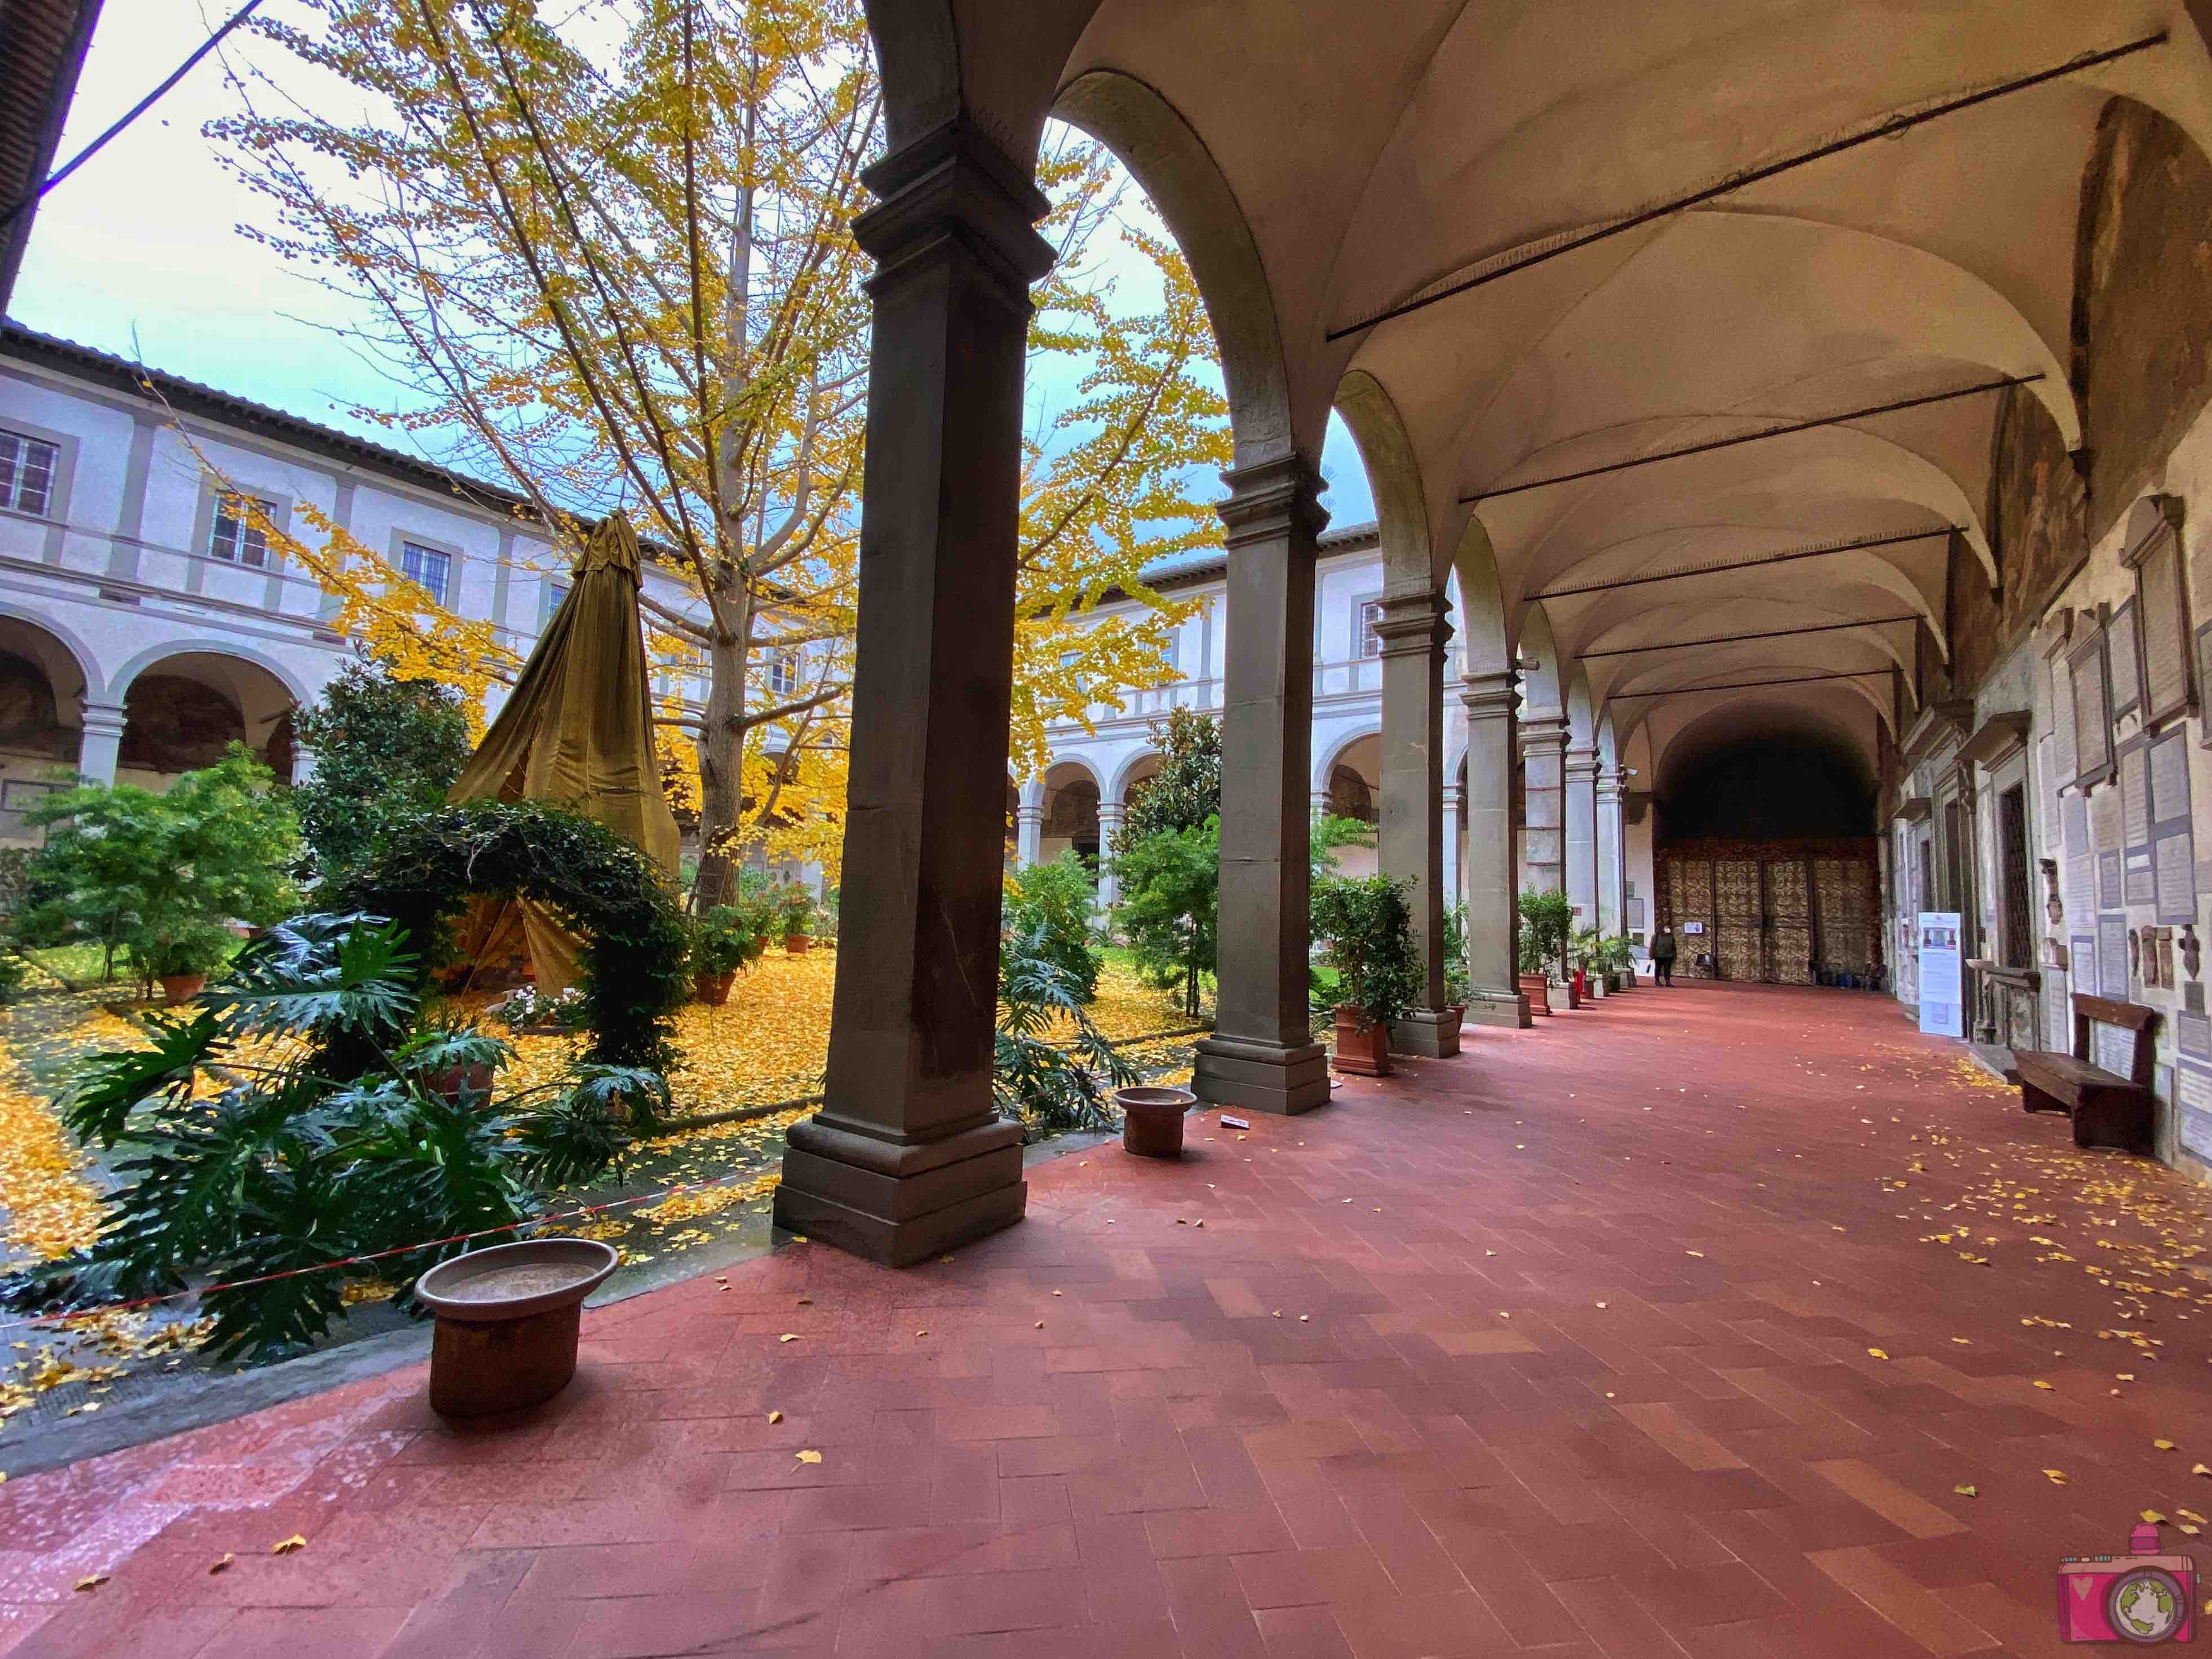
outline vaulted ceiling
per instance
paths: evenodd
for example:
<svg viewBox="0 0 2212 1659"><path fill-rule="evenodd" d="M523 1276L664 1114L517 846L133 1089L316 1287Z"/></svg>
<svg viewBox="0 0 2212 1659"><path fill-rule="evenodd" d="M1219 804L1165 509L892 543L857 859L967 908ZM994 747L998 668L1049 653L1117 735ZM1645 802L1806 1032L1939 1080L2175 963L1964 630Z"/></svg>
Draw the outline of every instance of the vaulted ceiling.
<svg viewBox="0 0 2212 1659"><path fill-rule="evenodd" d="M2150 105L2212 150L2212 58L2184 0L1737 0L1733 5L1620 0L872 0L898 135L957 105L1019 150L1054 104L1121 149L1190 252L1224 344L1244 461L1269 441L1316 457L1328 411L1347 384L1358 387L1364 452L1411 476L1376 480L1386 541L1497 592L1506 649L1521 642L1537 605L1564 659L1583 656L1593 702L1621 738L1668 705L1650 693L1819 674L1796 688L1700 692L1661 723L1675 729L1736 698L1871 742L1872 721L1898 719L1888 668L1913 659L1915 615L1940 653L1948 580L1995 581L1986 503L1996 395L1985 392L1534 489L1517 486L1772 427L2016 378L2074 447L2083 432L2069 380L2081 182L2101 112L2116 94ZM1883 545L1662 582L1635 580L1686 566L1873 539ZM1672 212L1652 210L1828 146L1832 152ZM1877 125L1987 92L1997 94L1860 143ZM1771 638L1627 655L1629 647L1758 632ZM957 66L914 72L953 40Z"/></svg>

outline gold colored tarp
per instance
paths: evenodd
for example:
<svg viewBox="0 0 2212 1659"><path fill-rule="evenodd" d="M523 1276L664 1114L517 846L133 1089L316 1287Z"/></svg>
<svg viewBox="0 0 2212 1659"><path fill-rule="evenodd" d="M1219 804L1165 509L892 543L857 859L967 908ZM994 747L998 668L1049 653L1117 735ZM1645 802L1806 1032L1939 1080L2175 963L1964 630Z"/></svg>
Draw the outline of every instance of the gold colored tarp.
<svg viewBox="0 0 2212 1659"><path fill-rule="evenodd" d="M619 512L595 531L573 576L573 586L523 668L511 695L448 797L451 802L532 799L582 812L641 848L673 884L677 878L680 833L661 789L639 604L641 555L635 531ZM556 994L578 981L580 939L543 906L525 901L478 900L457 926L464 962L487 967L514 959L523 945L541 989Z"/></svg>

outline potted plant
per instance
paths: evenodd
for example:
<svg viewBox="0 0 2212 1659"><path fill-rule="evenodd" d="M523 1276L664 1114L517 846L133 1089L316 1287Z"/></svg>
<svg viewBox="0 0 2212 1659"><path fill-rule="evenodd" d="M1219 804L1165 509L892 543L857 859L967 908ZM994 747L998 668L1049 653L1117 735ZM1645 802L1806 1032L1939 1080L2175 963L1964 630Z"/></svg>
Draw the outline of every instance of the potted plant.
<svg viewBox="0 0 2212 1659"><path fill-rule="evenodd" d="M1634 981L1632 947L1626 933L1621 933L1601 941L1599 947L1599 960L1602 969L1607 976L1609 989L1617 992L1632 988Z"/></svg>
<svg viewBox="0 0 2212 1659"><path fill-rule="evenodd" d="M815 907L811 894L795 883L782 883L772 895L776 921L787 954L804 954L811 942L809 931Z"/></svg>
<svg viewBox="0 0 2212 1659"><path fill-rule="evenodd" d="M1328 878L1316 885L1310 913L1314 936L1325 942L1336 975L1336 1066L1350 1075L1389 1075L1389 1024L1410 1011L1419 993L1419 975L1404 884L1379 874L1364 879Z"/></svg>
<svg viewBox="0 0 2212 1659"><path fill-rule="evenodd" d="M1473 999L1471 978L1468 969L1468 950L1465 907L1457 905L1447 912L1444 919L1443 949L1447 1010L1452 1013L1455 1024L1463 1027L1465 1012Z"/></svg>
<svg viewBox="0 0 2212 1659"><path fill-rule="evenodd" d="M1592 926L1576 929L1570 941L1570 957L1571 965L1571 984L1579 996L1602 1000L1608 989L1600 963L1601 939L1597 927Z"/></svg>
<svg viewBox="0 0 2212 1659"><path fill-rule="evenodd" d="M1520 897L1521 933L1519 941L1521 988L1530 999L1532 1012L1552 1012L1547 995L1554 969L1565 985L1569 1008L1577 1007L1572 983L1566 976L1565 956L1571 928L1572 908L1565 895L1555 889L1544 891L1524 891Z"/></svg>
<svg viewBox="0 0 2212 1659"><path fill-rule="evenodd" d="M768 941L759 927L757 917L739 906L720 905L702 911L690 924L690 952L696 1000L712 1006L726 1005L736 973L761 957Z"/></svg>
<svg viewBox="0 0 2212 1659"><path fill-rule="evenodd" d="M175 1006L191 1001L205 988L209 974L228 960L234 939L227 926L211 921L185 921L159 931L143 943L142 962L145 976L160 983L167 1006Z"/></svg>

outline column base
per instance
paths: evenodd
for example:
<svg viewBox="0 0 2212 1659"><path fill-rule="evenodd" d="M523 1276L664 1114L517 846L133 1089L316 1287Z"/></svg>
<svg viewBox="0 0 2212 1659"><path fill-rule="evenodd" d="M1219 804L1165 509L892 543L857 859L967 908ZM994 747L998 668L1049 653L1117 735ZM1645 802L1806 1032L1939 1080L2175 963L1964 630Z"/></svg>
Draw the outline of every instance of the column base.
<svg viewBox="0 0 2212 1659"><path fill-rule="evenodd" d="M1510 1029L1532 1029L1533 1018L1528 995L1518 992L1481 990L1474 992L1466 1008L1465 1023Z"/></svg>
<svg viewBox="0 0 2212 1659"><path fill-rule="evenodd" d="M1460 1051L1460 1020L1449 1011L1415 1010L1391 1023L1390 1042L1393 1051L1412 1057L1444 1058L1456 1055Z"/></svg>
<svg viewBox="0 0 2212 1659"><path fill-rule="evenodd" d="M775 1224L886 1267L908 1266L1018 1222L1026 1212L1020 1125L999 1121L927 1143L884 1141L823 1124L819 1116L791 1125L773 1212Z"/></svg>
<svg viewBox="0 0 2212 1659"><path fill-rule="evenodd" d="M1330 1089L1326 1048L1316 1042L1295 1048L1217 1036L1201 1039L1196 1045L1192 1091L1205 1103L1252 1109L1278 1115L1297 1115L1328 1103Z"/></svg>

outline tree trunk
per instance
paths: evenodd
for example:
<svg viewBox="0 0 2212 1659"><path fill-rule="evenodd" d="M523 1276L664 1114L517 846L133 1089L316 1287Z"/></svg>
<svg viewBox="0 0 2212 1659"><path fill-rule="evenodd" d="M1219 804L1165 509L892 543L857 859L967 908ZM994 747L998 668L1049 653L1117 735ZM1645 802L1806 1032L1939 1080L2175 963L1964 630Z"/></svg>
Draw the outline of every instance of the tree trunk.
<svg viewBox="0 0 2212 1659"><path fill-rule="evenodd" d="M713 641L708 647L709 691L703 731L698 741L701 795L699 868L693 899L695 912L731 902L737 895L738 849L728 839L738 823L743 805L742 763L748 639L750 629L749 596L741 591L731 595L734 637Z"/></svg>

